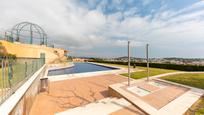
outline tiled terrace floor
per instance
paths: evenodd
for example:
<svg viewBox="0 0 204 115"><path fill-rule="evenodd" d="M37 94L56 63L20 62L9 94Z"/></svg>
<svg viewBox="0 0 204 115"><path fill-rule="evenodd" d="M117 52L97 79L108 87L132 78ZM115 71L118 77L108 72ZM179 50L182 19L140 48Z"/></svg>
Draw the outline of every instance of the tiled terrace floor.
<svg viewBox="0 0 204 115"><path fill-rule="evenodd" d="M40 93L37 97L31 110L30 115L52 115L57 112L65 111L65 110L79 106L81 106L92 102L98 100L108 97L108 86L116 83L126 81L126 78L124 77L119 76L115 75L101 75L103 76L99 76L82 78L68 80L55 82L50 83L50 90L49 94L45 93ZM133 110L137 111L137 108Z"/></svg>
<svg viewBox="0 0 204 115"><path fill-rule="evenodd" d="M143 100L157 109L160 109L172 101L177 98L181 95L185 93L185 92L189 90L186 88L176 86L170 85L168 87L161 89L146 96L142 97L142 101Z"/></svg>
<svg viewBox="0 0 204 115"><path fill-rule="evenodd" d="M162 85L163 88L153 85L144 81L139 83L135 84L132 84L132 86L136 86L151 92L151 93L144 96L140 96L129 91L128 92L132 93L134 95L150 105L157 109L160 109L172 101L177 98L184 93L190 89L178 86L165 83L157 82L157 83L163 84ZM153 80L152 82L156 82L156 81ZM123 87L126 89L127 86Z"/></svg>

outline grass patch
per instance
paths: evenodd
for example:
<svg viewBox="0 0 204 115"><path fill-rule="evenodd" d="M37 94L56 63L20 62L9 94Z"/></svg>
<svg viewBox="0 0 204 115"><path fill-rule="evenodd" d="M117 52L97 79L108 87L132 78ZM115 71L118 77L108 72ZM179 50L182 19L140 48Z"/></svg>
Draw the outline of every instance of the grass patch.
<svg viewBox="0 0 204 115"><path fill-rule="evenodd" d="M191 86L194 87L195 87L199 88L204 89L204 73L197 73L199 74L195 73L196 74L190 73L185 73L183 74L172 75L168 76L162 77L162 79L178 83Z"/></svg>
<svg viewBox="0 0 204 115"><path fill-rule="evenodd" d="M158 68L149 68L149 75L152 76L153 76L166 73L175 72L177 71L175 70L162 69ZM138 79L142 78L147 77L147 69L144 67L136 67L139 69L144 71L135 72L131 73L131 78ZM126 74L122 74L120 75L127 76L128 76L128 73L124 73Z"/></svg>
<svg viewBox="0 0 204 115"><path fill-rule="evenodd" d="M187 112L183 115L203 115L204 113L204 96L202 96L197 102L196 100L196 104L195 102L192 107L186 111Z"/></svg>
<svg viewBox="0 0 204 115"><path fill-rule="evenodd" d="M142 78L147 77L147 69L148 68L144 67L137 66L136 69L139 69L144 71L134 72L131 73L131 78L138 79ZM153 76L166 73L175 72L178 70L161 69L159 68L149 68L150 76ZM108 65L121 67L126 68L129 66L125 65L113 64L108 64L104 63L104 64ZM123 74L120 75L127 76L128 76L128 73L125 73ZM132 65L131 68L133 69Z"/></svg>
<svg viewBox="0 0 204 115"><path fill-rule="evenodd" d="M198 115L204 115L204 96L202 97L201 97L199 101L201 102L198 103L199 107L195 114Z"/></svg>

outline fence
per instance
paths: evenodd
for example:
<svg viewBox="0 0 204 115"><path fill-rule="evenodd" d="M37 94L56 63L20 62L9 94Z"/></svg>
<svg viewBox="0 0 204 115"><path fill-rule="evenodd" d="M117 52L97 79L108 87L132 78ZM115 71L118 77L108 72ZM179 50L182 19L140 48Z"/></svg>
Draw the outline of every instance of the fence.
<svg viewBox="0 0 204 115"><path fill-rule="evenodd" d="M14 93L17 89L19 87L40 68L44 65L45 62L43 58L16 58L0 57L0 94L0 104L4 102L8 97Z"/></svg>

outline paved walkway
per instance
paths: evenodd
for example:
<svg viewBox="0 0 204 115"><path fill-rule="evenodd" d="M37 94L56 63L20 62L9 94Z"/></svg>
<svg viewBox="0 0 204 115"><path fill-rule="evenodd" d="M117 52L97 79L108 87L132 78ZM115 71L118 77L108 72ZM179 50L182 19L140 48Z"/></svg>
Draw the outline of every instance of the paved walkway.
<svg viewBox="0 0 204 115"><path fill-rule="evenodd" d="M54 113L64 111L68 109L76 107L85 105L92 102L108 97L108 87L109 85L121 82L126 81L126 78L124 77L119 76L115 75L102 75L100 76L90 77L74 79L62 81L55 82L51 82L50 87L50 92L49 94L45 93L40 93L37 97L31 110L30 115L53 115Z"/></svg>

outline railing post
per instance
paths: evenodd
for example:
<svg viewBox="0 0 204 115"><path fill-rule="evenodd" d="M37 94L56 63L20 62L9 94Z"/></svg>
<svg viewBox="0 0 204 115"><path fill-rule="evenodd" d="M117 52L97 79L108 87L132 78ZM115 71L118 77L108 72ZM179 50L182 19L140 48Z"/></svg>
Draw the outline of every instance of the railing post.
<svg viewBox="0 0 204 115"><path fill-rule="evenodd" d="M4 60L2 56L1 65L2 74L1 77L1 87L2 85L1 90L1 101L5 100L4 99L3 96L4 98L4 91L3 93L4 89L4 82L3 78L4 74Z"/></svg>
<svg viewBox="0 0 204 115"><path fill-rule="evenodd" d="M27 77L27 62L25 62L25 77Z"/></svg>
<svg viewBox="0 0 204 115"><path fill-rule="evenodd" d="M33 71L34 67L34 60L32 60L32 68L31 69L32 73L34 73L34 69Z"/></svg>
<svg viewBox="0 0 204 115"><path fill-rule="evenodd" d="M36 63L35 68L35 72L37 70L38 64L37 66L38 60L35 60L35 65Z"/></svg>
<svg viewBox="0 0 204 115"><path fill-rule="evenodd" d="M9 59L8 62L8 78L9 86L11 89L11 80L13 76L13 71L11 59Z"/></svg>
<svg viewBox="0 0 204 115"><path fill-rule="evenodd" d="M6 57L4 57L3 68L3 73L2 71L3 75L3 101L5 99L6 93L6 84L5 80L6 72Z"/></svg>
<svg viewBox="0 0 204 115"><path fill-rule="evenodd" d="M6 61L6 59L5 57L3 64L3 99L5 99L5 94L6 96L5 89L6 89L5 86L5 76L6 68L5 70L6 66L6 63L5 65Z"/></svg>
<svg viewBox="0 0 204 115"><path fill-rule="evenodd" d="M13 86L11 81L13 78L13 59L12 58L8 58L8 68L7 66L8 70L8 78L9 88L10 86L9 92L10 94L9 95L13 93L13 89L12 86Z"/></svg>

